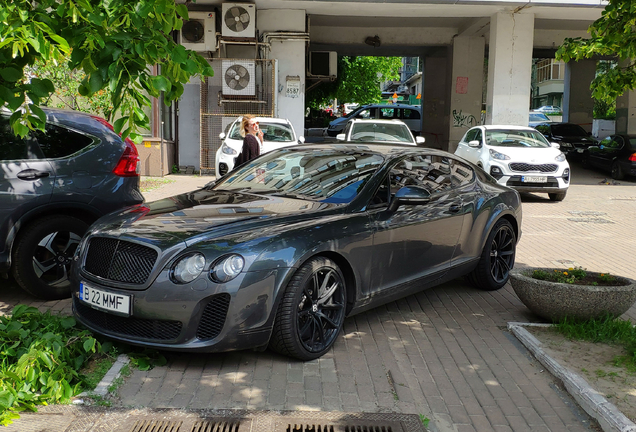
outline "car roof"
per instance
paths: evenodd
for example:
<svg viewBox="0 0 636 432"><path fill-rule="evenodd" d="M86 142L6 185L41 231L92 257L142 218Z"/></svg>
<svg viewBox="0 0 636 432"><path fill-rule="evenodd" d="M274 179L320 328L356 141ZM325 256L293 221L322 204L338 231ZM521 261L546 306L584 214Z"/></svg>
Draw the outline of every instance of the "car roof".
<svg viewBox="0 0 636 432"><path fill-rule="evenodd" d="M354 118L349 120L350 122L355 123L381 123L396 124L400 124L406 126L407 126L404 122L398 119L360 119Z"/></svg>
<svg viewBox="0 0 636 432"><path fill-rule="evenodd" d="M254 117L254 119L259 122L275 123L280 124L288 124L290 123L288 119L284 118L264 117L258 117ZM243 117L244 116L240 116L234 121L236 121L240 122Z"/></svg>
<svg viewBox="0 0 636 432"><path fill-rule="evenodd" d="M431 148L414 146L401 144L375 143L366 143L362 142L350 143L319 143L301 144L284 148L287 150L296 151L304 149L319 149L317 150L331 149L345 151L361 151L374 154L379 154L385 156L392 156L401 155L405 153L419 153L437 155L445 157L455 156L445 151Z"/></svg>

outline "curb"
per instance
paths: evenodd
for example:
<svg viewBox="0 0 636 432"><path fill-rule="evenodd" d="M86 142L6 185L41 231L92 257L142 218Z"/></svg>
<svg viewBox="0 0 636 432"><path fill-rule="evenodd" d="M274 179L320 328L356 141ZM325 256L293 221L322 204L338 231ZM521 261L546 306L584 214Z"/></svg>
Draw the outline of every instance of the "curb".
<svg viewBox="0 0 636 432"><path fill-rule="evenodd" d="M128 356L124 354L120 354L115 362L97 385L94 390L82 392L78 397L89 397L96 396L105 397L109 392L109 388L113 383L121 374L122 368L130 363L130 360ZM74 403L81 404L85 402L78 398Z"/></svg>
<svg viewBox="0 0 636 432"><path fill-rule="evenodd" d="M541 324L509 322L507 327L535 357L544 366L556 377L562 381L567 391L587 413L598 421L603 431L608 432L636 432L636 425L603 396L591 387L581 376L562 366L543 351L541 342L524 328L529 326L540 327L551 327L551 324Z"/></svg>

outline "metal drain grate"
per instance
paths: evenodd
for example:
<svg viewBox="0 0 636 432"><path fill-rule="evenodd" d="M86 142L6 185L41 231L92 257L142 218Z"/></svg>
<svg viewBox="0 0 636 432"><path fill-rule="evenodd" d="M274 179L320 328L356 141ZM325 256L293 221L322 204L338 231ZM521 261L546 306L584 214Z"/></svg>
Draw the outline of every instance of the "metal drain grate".
<svg viewBox="0 0 636 432"><path fill-rule="evenodd" d="M345 416L339 419L333 419L329 421L317 418L312 421L309 418L295 417L284 421L280 420L276 422L276 426L272 430L276 432L407 432L411 428L407 428L403 422L389 419L367 419L351 416Z"/></svg>
<svg viewBox="0 0 636 432"><path fill-rule="evenodd" d="M296 424L292 425L288 425L286 432L335 432L333 425L314 425L316 424L308 425L303 424L301 425Z"/></svg>
<svg viewBox="0 0 636 432"><path fill-rule="evenodd" d="M347 426L345 428L345 432L393 432L393 428L390 426L355 426L351 427ZM402 428L400 428L401 432Z"/></svg>
<svg viewBox="0 0 636 432"><path fill-rule="evenodd" d="M569 221L576 222L590 223L603 224L613 224L615 223L611 221L603 218L597 217L591 217L587 218L583 217L581 218L568 218Z"/></svg>
<svg viewBox="0 0 636 432"><path fill-rule="evenodd" d="M130 432L178 432L182 424L182 421L153 420L137 420L133 426L130 430Z"/></svg>
<svg viewBox="0 0 636 432"><path fill-rule="evenodd" d="M190 432L239 432L240 420L208 420L204 421L196 421L192 428Z"/></svg>

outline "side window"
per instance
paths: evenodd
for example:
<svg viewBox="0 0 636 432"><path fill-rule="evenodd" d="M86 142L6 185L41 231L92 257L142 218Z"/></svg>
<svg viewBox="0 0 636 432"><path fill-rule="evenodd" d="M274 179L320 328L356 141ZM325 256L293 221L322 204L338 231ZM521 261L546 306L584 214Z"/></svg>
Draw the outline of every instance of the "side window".
<svg viewBox="0 0 636 432"><path fill-rule="evenodd" d="M47 124L46 128L44 133L40 131L36 131L34 135L45 158L49 159L56 158L61 158L69 156L79 151L93 143L93 139L87 136L65 128L51 124Z"/></svg>
<svg viewBox="0 0 636 432"><path fill-rule="evenodd" d="M402 161L393 168L390 173L390 186L391 198L401 187L413 185L425 188L432 194L445 191L451 188L451 158L434 155L422 155L420 156L413 156Z"/></svg>
<svg viewBox="0 0 636 432"><path fill-rule="evenodd" d="M382 119L392 119L395 117L396 111L395 113L396 110L392 108L381 108L380 110L380 114L379 118Z"/></svg>
<svg viewBox="0 0 636 432"><path fill-rule="evenodd" d="M469 166L457 160L453 159L451 161L451 184L453 188L456 188L464 186L473 182L475 177L474 170Z"/></svg>
<svg viewBox="0 0 636 432"><path fill-rule="evenodd" d="M389 185L388 178L385 178L381 185L377 189L369 205L370 208L384 207L388 205L390 201L390 189Z"/></svg>
<svg viewBox="0 0 636 432"><path fill-rule="evenodd" d="M405 120L416 120L421 118L420 114L417 110L413 109L404 109L400 110L402 114L401 118Z"/></svg>
<svg viewBox="0 0 636 432"><path fill-rule="evenodd" d="M472 129L467 132L462 140L462 142L468 143L469 142L475 139L476 134L478 130L479 129Z"/></svg>
<svg viewBox="0 0 636 432"><path fill-rule="evenodd" d="M366 109L361 111L355 116L355 118L359 118L366 119L371 118L371 113L370 109Z"/></svg>
<svg viewBox="0 0 636 432"><path fill-rule="evenodd" d="M615 136L608 146L614 149L619 149L623 147L624 142L623 138L619 136Z"/></svg>
<svg viewBox="0 0 636 432"><path fill-rule="evenodd" d="M482 130L480 129L476 129L476 133L474 138L472 139L479 141L481 147L483 141L482 138Z"/></svg>
<svg viewBox="0 0 636 432"><path fill-rule="evenodd" d="M600 141L599 146L606 147L611 147L611 145L612 137L609 136Z"/></svg>
<svg viewBox="0 0 636 432"><path fill-rule="evenodd" d="M345 139L348 139L348 135L350 130L352 126L352 122L351 121L347 122L347 123L343 132L345 135Z"/></svg>
<svg viewBox="0 0 636 432"><path fill-rule="evenodd" d="M536 129L541 133L546 136L549 135L549 126L545 125L538 125L534 128Z"/></svg>
<svg viewBox="0 0 636 432"><path fill-rule="evenodd" d="M17 160L34 159L38 157L30 152L29 139L23 139L15 135L11 127L10 128L9 118L5 116L0 116L0 161Z"/></svg>

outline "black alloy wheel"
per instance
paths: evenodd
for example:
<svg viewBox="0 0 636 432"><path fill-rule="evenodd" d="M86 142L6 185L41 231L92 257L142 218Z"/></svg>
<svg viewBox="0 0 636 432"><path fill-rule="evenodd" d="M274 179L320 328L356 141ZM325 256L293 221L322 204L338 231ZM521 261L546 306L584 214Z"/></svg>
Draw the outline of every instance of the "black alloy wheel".
<svg viewBox="0 0 636 432"><path fill-rule="evenodd" d="M620 180L624 178L625 177L623 172L618 161L615 160L612 164L611 169L611 176L613 179Z"/></svg>
<svg viewBox="0 0 636 432"><path fill-rule="evenodd" d="M510 275L510 271L514 266L516 250L516 235L512 226L506 219L500 219L494 226L487 239L478 263L476 268L468 275L468 280L479 289L487 291L501 289L507 282Z"/></svg>
<svg viewBox="0 0 636 432"><path fill-rule="evenodd" d="M84 221L71 217L57 215L43 218L23 229L23 234L17 238L14 254L13 273L16 280L24 290L37 297L48 300L60 299L70 297L71 289L69 275L74 255L83 235L89 226Z"/></svg>
<svg viewBox="0 0 636 432"><path fill-rule="evenodd" d="M345 317L346 295L346 287L343 274L334 262L324 257L316 257L304 264L294 276L288 285L278 310L270 346L275 351L303 360L309 360L317 358L325 354L333 345L342 327Z"/></svg>

